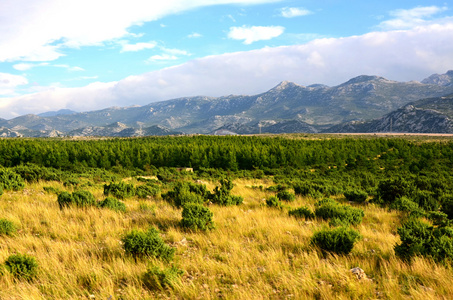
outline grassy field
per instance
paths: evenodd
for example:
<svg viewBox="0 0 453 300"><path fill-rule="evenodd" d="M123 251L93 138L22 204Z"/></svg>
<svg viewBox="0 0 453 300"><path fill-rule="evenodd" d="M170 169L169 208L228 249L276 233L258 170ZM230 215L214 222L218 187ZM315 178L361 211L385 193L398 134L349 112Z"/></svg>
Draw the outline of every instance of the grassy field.
<svg viewBox="0 0 453 300"><path fill-rule="evenodd" d="M400 241L396 231L401 221L401 213L381 208L372 204L360 207L366 212L363 222L354 228L363 236L349 255L342 256L324 254L309 244L313 233L328 225L326 221L298 219L288 216L288 207L313 206L316 199L299 197L281 210L265 206L265 198L275 194L255 187L272 185L271 181L238 179L231 194L243 196L244 204L237 206L225 207L210 205L216 229L206 232L191 232L180 227L181 211L159 198L144 200L133 198L125 200L128 212L122 213L93 207L85 209L71 208L60 210L57 201L57 195L43 192L44 185L60 190L68 190L60 182L41 182L27 185L23 191L5 192L0 198L1 217L13 221L19 228L14 236L0 236L0 263L13 253L24 253L36 257L39 265L38 277L30 282L14 278L6 271L0 278L0 299L260 299L453 299L453 273L450 268L423 258L416 258L410 265L395 257L393 246ZM120 239L131 229L147 230L150 226L158 227L164 241L176 249L174 260L167 263L157 259L135 259L125 254ZM143 283L143 275L151 265L162 269L175 266L185 272L172 289L150 290ZM102 183L89 189L99 201L104 198ZM368 277L360 280L349 270L360 266ZM205 182L211 191L215 186L216 182ZM343 197L337 197L338 202L346 201Z"/></svg>

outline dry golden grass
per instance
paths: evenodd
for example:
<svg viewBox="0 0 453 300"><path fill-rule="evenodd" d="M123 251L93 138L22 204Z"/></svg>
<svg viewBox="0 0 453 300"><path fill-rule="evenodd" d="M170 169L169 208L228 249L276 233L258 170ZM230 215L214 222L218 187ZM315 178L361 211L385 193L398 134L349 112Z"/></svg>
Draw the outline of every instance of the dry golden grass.
<svg viewBox="0 0 453 300"><path fill-rule="evenodd" d="M306 221L289 217L286 211L266 207L264 199L273 193L251 187L261 186L266 187L273 183L259 180L237 180L232 194L244 196L244 202L241 206L223 207L211 205L216 229L209 232L190 232L178 227L182 212L159 199L143 201L132 199L125 201L128 210L125 214L99 208L59 210L55 195L43 193L43 186L52 186L61 190L66 189L59 183L40 183L29 185L22 192L6 192L0 199L1 218L7 218L19 226L19 231L12 237L0 236L0 263L13 253L25 253L35 256L39 264L39 274L33 282L26 282L14 279L7 273L0 277L0 299L104 299L216 299L220 298L235 299L453 299L453 274L451 269L419 257L410 266L395 257L392 247L399 241L396 229L402 220L399 214L371 205L364 207L365 217L361 225L356 227L363 237L356 245L351 254L345 256L323 255L310 246L310 239L314 231L326 226L326 222ZM154 259L134 259L125 255L121 242L122 235L133 228L145 230L150 226L159 227L166 242L177 249L174 261L170 264ZM143 286L141 278L149 266L167 267L173 264L184 271L181 284L168 291L150 291ZM297 197L288 207L312 206L315 200ZM354 267L361 267L371 280L358 280L349 270ZM102 187L92 187L91 191L98 199L102 199ZM208 186L211 190L216 185L208 182Z"/></svg>

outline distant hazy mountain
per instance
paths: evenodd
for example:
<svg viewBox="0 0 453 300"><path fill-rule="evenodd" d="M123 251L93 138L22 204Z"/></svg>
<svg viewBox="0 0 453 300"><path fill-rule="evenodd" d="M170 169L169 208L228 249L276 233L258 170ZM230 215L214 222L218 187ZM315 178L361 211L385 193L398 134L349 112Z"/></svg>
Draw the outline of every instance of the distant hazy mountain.
<svg viewBox="0 0 453 300"><path fill-rule="evenodd" d="M453 95L450 96L431 98L421 100L413 102L376 120L364 122L349 122L337 125L325 130L325 132L354 132L358 133L379 132L425 133L453 133Z"/></svg>
<svg viewBox="0 0 453 300"><path fill-rule="evenodd" d="M444 75L432 75L421 82L396 82L377 76L359 76L337 86L331 87L320 84L303 86L285 80L265 93L254 95L232 95L220 97L187 97L153 103L144 106L124 107L112 107L101 110L80 113L64 110L37 115L27 115L8 120L0 119L0 128L4 128L4 135L41 136L76 135L88 136L139 136L152 134L199 133L206 134L221 129L237 133L261 133L314 132L325 130L330 127L345 130L353 124L359 124L366 120L377 119L410 103L420 99L440 97L446 95L453 94L453 71L449 71ZM346 122L350 122L339 127L331 127Z"/></svg>
<svg viewBox="0 0 453 300"><path fill-rule="evenodd" d="M43 117L51 117L61 115L68 115L77 113L78 112L67 109L60 109L62 110L55 111L51 111L39 114L38 115L38 116Z"/></svg>
<svg viewBox="0 0 453 300"><path fill-rule="evenodd" d="M453 70L449 70L446 74L434 74L427 78L422 81L423 84L432 84L444 86L453 86Z"/></svg>

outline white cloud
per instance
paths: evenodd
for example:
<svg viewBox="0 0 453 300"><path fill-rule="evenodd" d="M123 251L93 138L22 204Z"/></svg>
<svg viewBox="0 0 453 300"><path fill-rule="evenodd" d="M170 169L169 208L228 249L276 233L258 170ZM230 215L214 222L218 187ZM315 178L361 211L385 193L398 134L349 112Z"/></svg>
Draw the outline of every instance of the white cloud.
<svg viewBox="0 0 453 300"><path fill-rule="evenodd" d="M74 66L76 67L69 67L68 70L74 72L74 71L76 72L80 71L84 71L86 70L80 67Z"/></svg>
<svg viewBox="0 0 453 300"><path fill-rule="evenodd" d="M165 53L157 55L155 55L151 56L150 58L145 61L147 62L166 61L172 60L176 60L180 58L180 56L190 56L190 53L185 50L177 49L173 49L162 47L161 46L161 50Z"/></svg>
<svg viewBox="0 0 453 300"><path fill-rule="evenodd" d="M179 55L188 56L191 54L188 51L179 49L163 48L162 49L162 50L169 54Z"/></svg>
<svg viewBox="0 0 453 300"><path fill-rule="evenodd" d="M448 9L446 7L428 6L426 7L418 7L411 9L401 9L395 10L390 12L390 15L395 18L381 22L379 26L380 27L387 30L400 29L408 29L426 24L429 19L438 14Z"/></svg>
<svg viewBox="0 0 453 300"><path fill-rule="evenodd" d="M281 26L245 26L240 27L230 27L230 30L227 36L231 39L240 40L244 40L244 44L248 45L254 42L264 40L268 40L280 36L284 32L285 28Z"/></svg>
<svg viewBox="0 0 453 300"><path fill-rule="evenodd" d="M199 33L195 32L190 34L189 33L188 38L199 38L203 36Z"/></svg>
<svg viewBox="0 0 453 300"><path fill-rule="evenodd" d="M292 7L286 7L281 9L281 16L282 16L286 18L291 18L301 16L305 16L313 13L311 11L304 8Z"/></svg>
<svg viewBox="0 0 453 300"><path fill-rule="evenodd" d="M151 49L155 47L156 47L157 44L154 42L146 42L148 43L140 42L142 43L130 44L124 44L122 47L121 53L122 52L132 52L141 51L147 49Z"/></svg>
<svg viewBox="0 0 453 300"><path fill-rule="evenodd" d="M62 80L64 81L72 81L89 80L97 79L100 77L96 75L94 76L80 76L75 78L67 79Z"/></svg>
<svg viewBox="0 0 453 300"><path fill-rule="evenodd" d="M0 96L8 96L15 95L15 89L19 86L28 84L28 80L24 77L22 76L5 73L0 73ZM3 106L1 105L0 105L1 108Z"/></svg>
<svg viewBox="0 0 453 300"><path fill-rule="evenodd" d="M403 81L420 80L434 73L444 73L453 67L453 44L451 40L453 33L453 18L448 23L423 26L404 31L374 32L359 36L340 38L318 39L303 45L268 48L245 52L240 52L195 59L181 65L126 78L117 82L91 84L80 88L54 88L44 92L0 100L5 103L0 111L0 117L9 118L15 114L36 113L43 112L45 107L49 107L53 110L64 108L70 108L79 111L99 109L112 106L129 106L135 104L143 105L151 102L179 97L200 95L217 96L232 94L257 94L267 90L284 80L288 80L304 85L319 83L336 85L362 74L383 76L389 79ZM21 82L26 82L24 77Z"/></svg>
<svg viewBox="0 0 453 300"><path fill-rule="evenodd" d="M41 63L37 64L29 63L18 63L20 64L15 64L14 63L13 68L20 71L24 71L29 70L35 67L46 66L49 64L47 63Z"/></svg>
<svg viewBox="0 0 453 300"><path fill-rule="evenodd" d="M150 57L147 61L151 62L155 61L172 60L177 60L178 58L177 56L168 54L162 54L160 55L154 55Z"/></svg>
<svg viewBox="0 0 453 300"><path fill-rule="evenodd" d="M58 64L40 63L19 63L13 65L13 68L20 71L24 71L29 70L36 67L42 67L46 66L51 67L64 68L71 72L76 71L84 71L84 69L80 67L74 66L76 67L72 67L68 65L64 64Z"/></svg>
<svg viewBox="0 0 453 300"><path fill-rule="evenodd" d="M141 25L146 22L157 20L165 16L204 6L227 4L255 4L275 2L280 0L178 0L160 1L138 0L120 0L116 1L106 0L68 0L64 1L46 0L1 0L0 5L0 61L52 61L62 56L61 47L77 47L95 45L99 45L106 41L120 38L129 35L128 29L134 25Z"/></svg>

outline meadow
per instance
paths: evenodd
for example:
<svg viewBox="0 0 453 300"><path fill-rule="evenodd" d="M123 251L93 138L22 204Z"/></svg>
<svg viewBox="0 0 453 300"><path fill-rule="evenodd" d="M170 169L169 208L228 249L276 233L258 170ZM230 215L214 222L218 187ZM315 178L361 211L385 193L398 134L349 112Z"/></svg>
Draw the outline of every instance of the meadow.
<svg viewBox="0 0 453 300"><path fill-rule="evenodd" d="M410 137L389 138L375 137L295 136L271 137L179 137L75 141L62 139L0 139L0 213L0 219L12 225L12 230L0 224L0 299L336 299L453 299L451 260L453 256L453 184L451 173L453 162L453 144L450 139ZM320 232L331 232L337 229L351 230L358 233L351 249L330 247L336 239L327 240L329 245L315 242L314 236ZM37 267L15 271L6 261L18 254L33 258ZM199 209L186 219L183 212L191 207ZM360 267L366 275L360 278L350 270ZM145 234L154 228L151 242L147 244ZM303 215L294 212L302 208Z"/></svg>

